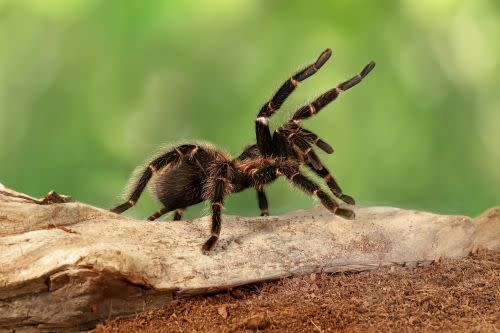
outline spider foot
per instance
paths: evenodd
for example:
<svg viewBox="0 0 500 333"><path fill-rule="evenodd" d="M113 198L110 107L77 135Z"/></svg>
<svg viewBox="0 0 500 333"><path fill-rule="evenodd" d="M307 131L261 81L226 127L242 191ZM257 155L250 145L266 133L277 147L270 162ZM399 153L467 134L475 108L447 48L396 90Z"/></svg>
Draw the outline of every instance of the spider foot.
<svg viewBox="0 0 500 333"><path fill-rule="evenodd" d="M349 219L351 220L355 218L355 214L353 210L342 208L337 208L335 212L335 214L344 218Z"/></svg>
<svg viewBox="0 0 500 333"><path fill-rule="evenodd" d="M218 239L218 237L214 235L212 235L205 243L202 247L202 250L203 254L208 255L208 253L212 250L216 243Z"/></svg>
<svg viewBox="0 0 500 333"><path fill-rule="evenodd" d="M355 205L355 199L350 196L345 194L341 194L340 193L339 198L346 203L351 205Z"/></svg>

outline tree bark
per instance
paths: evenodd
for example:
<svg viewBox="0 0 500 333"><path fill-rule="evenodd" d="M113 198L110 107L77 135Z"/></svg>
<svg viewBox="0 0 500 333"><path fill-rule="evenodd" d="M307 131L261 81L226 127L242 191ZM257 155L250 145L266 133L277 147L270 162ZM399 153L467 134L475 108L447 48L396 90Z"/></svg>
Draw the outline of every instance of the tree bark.
<svg viewBox="0 0 500 333"><path fill-rule="evenodd" d="M415 266L428 264L443 257L452 258L463 257L480 247L500 250L500 207L490 209L474 220L465 216L451 216L387 207L355 207L356 219L351 221L334 216L320 206L279 216L259 217L224 216L221 238L209 256L201 253L201 246L209 235L210 217L205 217L191 221L148 222L136 220L77 202L68 197L53 193L40 200L0 187L0 328L22 331L53 329L72 331L91 328L98 322L119 315L128 315L164 305L174 298L223 290L255 282L273 280L292 275L322 271L331 272L368 270L387 265Z"/></svg>

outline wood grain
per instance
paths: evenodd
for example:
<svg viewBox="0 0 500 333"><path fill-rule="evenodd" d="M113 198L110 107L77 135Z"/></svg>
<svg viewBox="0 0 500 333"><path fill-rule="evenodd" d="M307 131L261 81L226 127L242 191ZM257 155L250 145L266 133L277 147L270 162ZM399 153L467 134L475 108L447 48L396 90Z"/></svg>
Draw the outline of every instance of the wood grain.
<svg viewBox="0 0 500 333"><path fill-rule="evenodd" d="M261 217L224 216L221 238L213 252L208 256L201 253L201 246L209 234L209 218L205 217L191 221L167 221L151 222L135 220L77 202L40 204L41 200L4 188L0 192L0 330L14 328L18 331L37 331L43 329L55 329L71 331L87 329L105 319L120 315L128 315L164 305L174 298L217 291L255 282L273 280L292 275L322 271L331 272L369 270L388 265L424 265L444 257L453 258L465 256L477 248L500 249L500 208L492 208L475 220L464 216L449 216L389 207L355 207L356 219L349 221L333 215L320 206L279 216Z"/></svg>

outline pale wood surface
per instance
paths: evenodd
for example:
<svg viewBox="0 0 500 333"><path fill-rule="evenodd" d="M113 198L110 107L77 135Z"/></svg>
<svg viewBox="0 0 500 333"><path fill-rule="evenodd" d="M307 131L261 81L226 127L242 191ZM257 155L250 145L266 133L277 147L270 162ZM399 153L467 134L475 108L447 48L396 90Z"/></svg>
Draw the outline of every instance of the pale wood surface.
<svg viewBox="0 0 500 333"><path fill-rule="evenodd" d="M450 216L386 207L355 207L356 220L350 221L334 216L320 206L280 216L262 217L224 216L221 238L211 255L203 255L200 249L209 234L210 219L206 217L191 221L168 221L152 222L140 221L117 215L101 209L76 202L47 204L10 190L0 189L0 329L35 330L42 328L57 328L71 331L90 327L96 323L113 316L131 314L168 303L172 298L226 289L258 281L272 280L296 274L324 271L330 272L374 269L382 265L423 265L443 257L462 257L481 246L500 250L500 208L491 208L475 220L464 216Z"/></svg>

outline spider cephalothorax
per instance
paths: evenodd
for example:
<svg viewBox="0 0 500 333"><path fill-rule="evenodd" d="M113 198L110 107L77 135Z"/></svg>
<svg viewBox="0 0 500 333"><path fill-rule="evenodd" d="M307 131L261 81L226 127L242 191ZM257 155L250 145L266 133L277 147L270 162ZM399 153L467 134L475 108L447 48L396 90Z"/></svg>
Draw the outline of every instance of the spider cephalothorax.
<svg viewBox="0 0 500 333"><path fill-rule="evenodd" d="M329 154L333 152L332 147L313 133L301 127L301 121L314 115L343 92L360 82L374 67L375 63L371 62L357 75L323 94L310 103L297 110L291 120L277 128L272 136L268 126L268 118L279 109L285 100L295 89L299 83L315 73L331 57L331 49L326 49L315 62L286 80L271 99L263 105L256 119L256 144L246 147L241 155L233 159L226 154L207 144L186 144L178 146L153 158L147 166L141 170L140 176L133 180L128 201L112 209L113 212L122 213L136 203L148 182L153 178L151 186L152 193L165 206L148 218L153 221L168 212L175 211L174 220L179 220L187 207L206 200L211 201L212 215L211 237L202 246L203 251L211 250L219 238L221 226L221 210L225 196L252 187L257 191L258 201L262 216L268 215L268 205L264 187L278 177L282 176L304 191L318 198L329 211L346 218L354 218L354 213L351 209L342 208L316 184L300 172L300 166L305 165L318 175L323 178L334 195L348 204L354 204L354 199L343 193L336 181L313 150L314 145Z"/></svg>

